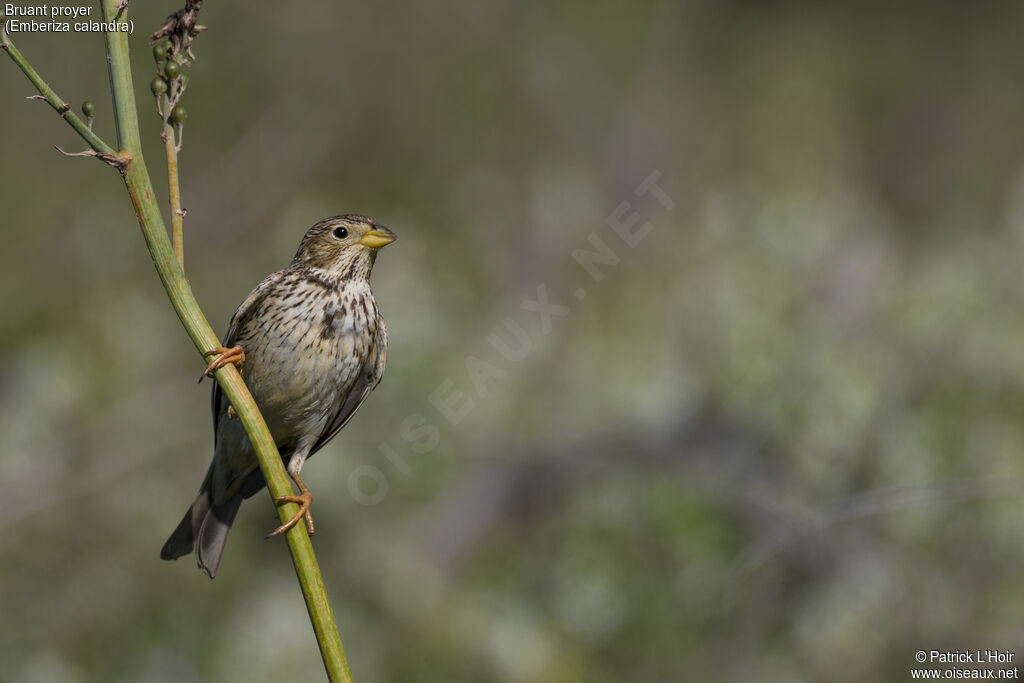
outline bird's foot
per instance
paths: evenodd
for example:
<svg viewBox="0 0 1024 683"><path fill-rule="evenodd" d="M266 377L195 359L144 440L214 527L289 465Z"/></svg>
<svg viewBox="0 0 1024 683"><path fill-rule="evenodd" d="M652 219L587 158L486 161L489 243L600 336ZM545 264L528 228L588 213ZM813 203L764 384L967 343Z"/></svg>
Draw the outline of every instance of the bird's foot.
<svg viewBox="0 0 1024 683"><path fill-rule="evenodd" d="M215 372L226 365L232 363L239 367L245 361L245 355L241 346L235 346L230 348L222 347L218 347L207 352L204 356L216 356L209 364L200 379L200 382L203 377L213 377Z"/></svg>
<svg viewBox="0 0 1024 683"><path fill-rule="evenodd" d="M270 538L285 533L301 519L305 519L308 534L312 536L315 530L310 508L313 496L297 474L290 473L300 490L300 495L289 495L273 498L276 504L289 502L299 504L300 508L290 519L265 537Z"/></svg>

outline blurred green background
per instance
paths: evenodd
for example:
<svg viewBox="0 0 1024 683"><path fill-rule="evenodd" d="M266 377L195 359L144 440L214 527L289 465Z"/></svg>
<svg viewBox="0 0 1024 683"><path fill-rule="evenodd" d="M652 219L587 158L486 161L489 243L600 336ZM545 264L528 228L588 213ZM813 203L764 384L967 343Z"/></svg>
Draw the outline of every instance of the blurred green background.
<svg viewBox="0 0 1024 683"><path fill-rule="evenodd" d="M305 228L328 214L366 212L401 236L378 260L373 284L392 339L386 378L346 430L306 466L319 531L314 540L357 681L907 681L917 649L1008 649L1024 657L1024 531L1021 526L1024 432L1024 48L1021 3L970 5L645 0L638 2L247 3L207 2L185 103L190 112L181 159L188 277L214 328L223 331L234 308L264 275L288 263ZM81 146L7 59L0 60L0 284L0 606L0 679L17 682L321 680L322 669L284 542L263 540L276 517L264 494L243 506L217 579L211 583L188 559L165 564L157 552L193 496L212 453L207 385L195 385L202 364L165 300L117 173L91 160L61 158L51 146ZM97 103L96 130L114 139L100 35L19 35L15 41L64 99ZM132 46L149 166L166 206L162 150L147 86L154 73L146 37L178 4L134 2ZM619 258L596 283L574 257L595 235ZM607 224L636 213L645 238L630 248ZM505 320L530 339L521 360L505 360L488 339L517 343ZM471 410L453 424L430 399L437 390ZM545 319L528 309L540 286L562 314ZM665 196L635 191L653 172ZM430 437L409 443L410 429L427 423Z"/></svg>

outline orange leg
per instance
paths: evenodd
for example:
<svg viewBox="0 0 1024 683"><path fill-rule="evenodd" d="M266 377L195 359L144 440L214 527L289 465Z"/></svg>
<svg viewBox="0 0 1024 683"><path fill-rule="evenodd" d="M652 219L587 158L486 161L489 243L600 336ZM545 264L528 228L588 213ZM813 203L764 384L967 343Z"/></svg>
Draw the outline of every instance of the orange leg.
<svg viewBox="0 0 1024 683"><path fill-rule="evenodd" d="M200 379L200 382L203 377L213 377L214 372L228 364L232 363L239 367L244 361L245 355L243 349L239 345L231 348L219 347L206 352L206 356L217 355L209 364Z"/></svg>
<svg viewBox="0 0 1024 683"><path fill-rule="evenodd" d="M300 491L300 495L294 495L284 496L273 498L276 503L290 502L299 504L300 508L292 518L280 526L267 536L268 538L285 533L301 519L305 519L306 524L309 535L314 535L314 525L310 510L310 506L312 501L312 495L297 473L289 473L298 486Z"/></svg>

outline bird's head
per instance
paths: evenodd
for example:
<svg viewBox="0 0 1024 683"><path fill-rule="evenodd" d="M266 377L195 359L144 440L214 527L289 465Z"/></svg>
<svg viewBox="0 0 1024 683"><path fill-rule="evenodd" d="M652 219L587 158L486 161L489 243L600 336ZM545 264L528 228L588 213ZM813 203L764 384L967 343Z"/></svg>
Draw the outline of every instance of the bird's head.
<svg viewBox="0 0 1024 683"><path fill-rule="evenodd" d="M397 237L392 231L364 216L353 214L344 214L323 219L310 228L303 238L292 264L323 271L328 277L339 279L367 279L379 249L394 241Z"/></svg>

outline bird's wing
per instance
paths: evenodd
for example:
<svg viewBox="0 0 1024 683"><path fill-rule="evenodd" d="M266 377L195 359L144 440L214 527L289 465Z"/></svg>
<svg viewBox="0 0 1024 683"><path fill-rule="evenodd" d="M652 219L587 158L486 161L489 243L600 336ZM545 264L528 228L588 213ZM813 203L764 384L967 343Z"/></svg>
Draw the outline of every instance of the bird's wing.
<svg viewBox="0 0 1024 683"><path fill-rule="evenodd" d="M387 355L387 335L383 319L378 316L378 331L373 341L372 346L349 393L341 403L325 429L310 450L310 456L321 448L337 434L351 418L356 410L379 383L383 374Z"/></svg>
<svg viewBox="0 0 1024 683"><path fill-rule="evenodd" d="M271 288L281 280L285 271L281 270L271 274L258 284L236 310L231 319L228 330L223 343L227 348L236 344L240 333L249 321L261 302L265 299ZM216 439L220 410L223 399L223 394L219 382L213 381L211 398L211 406L216 446Z"/></svg>

